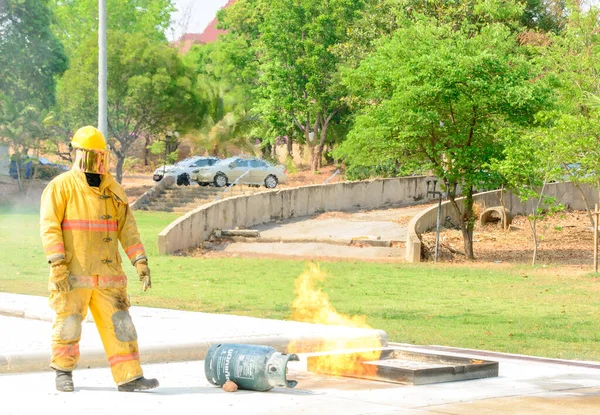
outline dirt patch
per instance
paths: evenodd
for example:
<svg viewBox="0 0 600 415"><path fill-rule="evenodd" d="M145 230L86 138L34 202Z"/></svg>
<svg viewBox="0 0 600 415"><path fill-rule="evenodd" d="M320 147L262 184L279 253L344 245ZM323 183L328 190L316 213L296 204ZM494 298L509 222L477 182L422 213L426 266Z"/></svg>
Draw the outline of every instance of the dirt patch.
<svg viewBox="0 0 600 415"><path fill-rule="evenodd" d="M313 216L312 219L321 220L336 218L344 219L348 219L352 218L353 214L349 212L324 212Z"/></svg>
<svg viewBox="0 0 600 415"><path fill-rule="evenodd" d="M322 184L329 179L330 179L329 183L336 183L345 180L344 172L342 168L334 166L323 166L317 174L312 174L310 170L300 171L292 173L287 172L288 179L287 183L280 185L281 188L296 187L317 184ZM339 169L341 173L332 178L330 177Z"/></svg>
<svg viewBox="0 0 600 415"><path fill-rule="evenodd" d="M540 265L547 264L554 264L580 266L590 270L593 263L593 229L586 211L566 211L550 215L537 223L539 239L538 253L536 263ZM483 226L476 225L474 233L474 246L475 262L486 263L516 263L531 264L533 249L533 241L531 227L528 219L523 216L516 216L508 230L504 230L499 222L490 222ZM440 234L440 257L441 261L458 262L466 262L461 230L443 230ZM423 234L422 238L428 259L432 257L435 245L435 231Z"/></svg>
<svg viewBox="0 0 600 415"><path fill-rule="evenodd" d="M122 185L125 190L132 188L145 187L150 188L156 184L152 178L152 172L147 173L141 173L143 174L135 173L128 173L123 175L122 181Z"/></svg>
<svg viewBox="0 0 600 415"><path fill-rule="evenodd" d="M375 214L367 219L371 220L383 220L393 222L403 226L407 226L409 222L414 216L416 212L420 211L432 206L432 204L417 204L419 205L414 205L385 209L365 209L343 212L325 212L312 216L311 219L322 220L335 218L338 219L358 219L362 217L369 216L370 212Z"/></svg>

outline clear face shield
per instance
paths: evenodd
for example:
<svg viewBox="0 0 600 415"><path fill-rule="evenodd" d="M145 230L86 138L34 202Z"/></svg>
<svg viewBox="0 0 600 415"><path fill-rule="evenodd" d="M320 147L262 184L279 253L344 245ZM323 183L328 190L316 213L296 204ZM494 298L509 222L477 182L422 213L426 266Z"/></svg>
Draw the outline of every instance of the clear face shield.
<svg viewBox="0 0 600 415"><path fill-rule="evenodd" d="M81 149L75 148L75 157L73 167L74 169L89 173L105 174L109 172L110 154L110 150L93 150Z"/></svg>

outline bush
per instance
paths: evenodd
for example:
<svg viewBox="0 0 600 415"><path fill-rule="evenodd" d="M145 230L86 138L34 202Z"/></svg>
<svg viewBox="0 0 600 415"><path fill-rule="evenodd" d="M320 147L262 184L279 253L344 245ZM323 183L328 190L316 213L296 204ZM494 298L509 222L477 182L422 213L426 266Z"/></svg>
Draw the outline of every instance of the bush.
<svg viewBox="0 0 600 415"><path fill-rule="evenodd" d="M392 160L386 161L379 164L369 166L359 165L351 165L347 167L346 174L347 179L352 181L361 180L365 180L376 177L384 178L395 177L403 177L418 174L422 174L425 169L422 166L418 167L411 166L407 164L400 164Z"/></svg>

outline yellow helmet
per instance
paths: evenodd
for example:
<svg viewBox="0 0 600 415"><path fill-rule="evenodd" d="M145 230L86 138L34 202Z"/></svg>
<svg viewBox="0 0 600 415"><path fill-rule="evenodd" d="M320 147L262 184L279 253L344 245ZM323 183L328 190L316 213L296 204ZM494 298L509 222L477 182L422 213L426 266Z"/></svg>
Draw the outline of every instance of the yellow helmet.
<svg viewBox="0 0 600 415"><path fill-rule="evenodd" d="M75 159L73 168L87 173L105 174L109 171L110 152L103 134L96 128L92 126L86 126L79 129L74 135L71 142L71 146L75 151Z"/></svg>
<svg viewBox="0 0 600 415"><path fill-rule="evenodd" d="M71 143L72 147L78 149L101 150L107 150L107 145L106 140L104 136L101 131L96 128L92 126L85 126L76 131L72 139Z"/></svg>

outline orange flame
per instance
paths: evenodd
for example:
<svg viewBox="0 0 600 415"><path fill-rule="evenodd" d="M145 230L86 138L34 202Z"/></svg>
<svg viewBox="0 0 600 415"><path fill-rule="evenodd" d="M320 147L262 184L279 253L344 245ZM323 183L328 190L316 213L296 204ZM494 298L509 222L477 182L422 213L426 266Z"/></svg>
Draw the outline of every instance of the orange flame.
<svg viewBox="0 0 600 415"><path fill-rule="evenodd" d="M338 313L330 302L328 295L315 286L316 282L324 281L326 275L315 265L311 263L295 282L295 291L296 297L293 302L291 319L297 321L349 327L370 329L365 316L350 316ZM320 373L350 376L375 375L378 370L374 365L359 365L360 362L379 359L381 352L378 349L353 353L329 354L311 358L311 370ZM374 334L367 337L329 339L325 339L318 345L313 344L307 345L295 341L290 343L287 349L287 353L295 353L318 350L342 352L346 350L369 349L377 349L381 348L381 339Z"/></svg>

